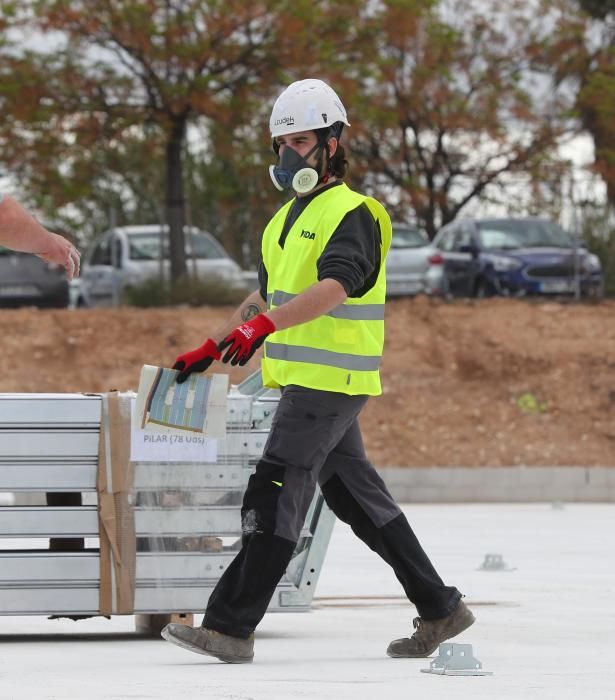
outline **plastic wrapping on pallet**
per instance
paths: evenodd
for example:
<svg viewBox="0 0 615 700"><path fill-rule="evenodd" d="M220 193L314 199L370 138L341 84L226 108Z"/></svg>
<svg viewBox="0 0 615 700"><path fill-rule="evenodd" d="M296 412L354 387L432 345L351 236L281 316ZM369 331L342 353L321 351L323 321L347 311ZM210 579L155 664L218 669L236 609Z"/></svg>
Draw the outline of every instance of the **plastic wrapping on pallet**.
<svg viewBox="0 0 615 700"><path fill-rule="evenodd" d="M17 505L0 507L0 614L70 614L124 613L165 614L202 610L215 584L238 551L241 537L240 508L247 482L262 452L280 395L263 387L258 373L226 394L225 437L216 441L215 452L201 450L201 460L130 459L126 452L134 438L128 406L135 394L76 395L44 394L0 395L0 491L17 493ZM333 517L319 491L312 502L295 554L272 599L270 610L304 610L309 608L333 526ZM48 492L48 505L24 505L23 496ZM62 543L77 543L77 549L63 551ZM59 505L50 506L49 494L55 492ZM50 536L57 546L53 551L47 549ZM104 537L97 541L101 521ZM108 482L100 482L102 471Z"/></svg>

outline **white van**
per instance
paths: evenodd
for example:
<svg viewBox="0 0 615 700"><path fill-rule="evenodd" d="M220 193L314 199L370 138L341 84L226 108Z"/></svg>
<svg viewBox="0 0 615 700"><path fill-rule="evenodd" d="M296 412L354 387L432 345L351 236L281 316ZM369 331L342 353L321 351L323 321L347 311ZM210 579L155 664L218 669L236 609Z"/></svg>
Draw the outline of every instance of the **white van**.
<svg viewBox="0 0 615 700"><path fill-rule="evenodd" d="M117 227L102 234L89 249L83 261L79 285L77 305L92 306L109 306L118 304L125 289L141 284L144 280L160 276L161 270L165 279L169 279L168 229L159 225ZM185 229L187 263L190 274L196 269L196 276L201 279L222 280L233 289L247 290L245 276L239 265L231 258L219 242L209 233L195 228ZM163 243L164 256L161 261L161 238Z"/></svg>

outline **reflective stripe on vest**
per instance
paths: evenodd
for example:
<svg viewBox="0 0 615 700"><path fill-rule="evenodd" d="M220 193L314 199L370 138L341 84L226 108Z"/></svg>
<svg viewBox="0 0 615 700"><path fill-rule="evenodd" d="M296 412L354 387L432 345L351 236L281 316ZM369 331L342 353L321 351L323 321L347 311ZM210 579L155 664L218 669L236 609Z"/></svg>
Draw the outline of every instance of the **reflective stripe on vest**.
<svg viewBox="0 0 615 700"><path fill-rule="evenodd" d="M385 308L384 304L372 304L352 305L342 304L329 311L326 315L335 318L360 321L369 320L384 320ZM275 290L274 292L267 295L267 299L268 309L272 306L280 306L290 301L298 295Z"/></svg>
<svg viewBox="0 0 615 700"><path fill-rule="evenodd" d="M359 371L374 371L379 369L381 356L371 356L355 355L308 347L274 343L266 341L266 357L270 359L310 363L334 367L346 370Z"/></svg>

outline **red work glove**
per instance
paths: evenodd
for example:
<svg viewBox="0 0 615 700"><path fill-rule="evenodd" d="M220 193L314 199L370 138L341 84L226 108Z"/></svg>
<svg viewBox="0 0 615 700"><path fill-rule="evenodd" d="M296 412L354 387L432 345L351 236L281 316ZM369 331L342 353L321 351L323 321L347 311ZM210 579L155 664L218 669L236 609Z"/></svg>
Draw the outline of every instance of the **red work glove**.
<svg viewBox="0 0 615 700"><path fill-rule="evenodd" d="M232 365L245 365L257 349L261 346L268 335L274 332L276 328L274 324L266 315L261 313L252 319L234 329L218 346L218 351L223 352L227 347L229 349L221 360L226 363L230 361Z"/></svg>
<svg viewBox="0 0 615 700"><path fill-rule="evenodd" d="M192 372L203 372L212 364L214 360L219 360L221 356L213 339L208 338L203 345L196 349L177 356L173 369L180 370L180 374L176 378L176 383L183 383Z"/></svg>

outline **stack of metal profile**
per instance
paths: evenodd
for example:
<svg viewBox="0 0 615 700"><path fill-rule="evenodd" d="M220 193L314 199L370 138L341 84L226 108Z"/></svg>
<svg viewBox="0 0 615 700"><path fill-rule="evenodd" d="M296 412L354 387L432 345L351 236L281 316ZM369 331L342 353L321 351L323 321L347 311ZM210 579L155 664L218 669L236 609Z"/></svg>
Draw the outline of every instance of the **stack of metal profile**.
<svg viewBox="0 0 615 700"><path fill-rule="evenodd" d="M82 493L84 506L14 505L0 507L0 614L98 614L100 565L97 539L99 532L96 480L102 403L101 396L74 394L0 394L0 492L19 494ZM134 612L150 614L201 611L218 579L237 553L241 536L240 508L247 481L262 452L279 397L277 393L262 387L259 372L228 393L227 439L219 441L216 463L134 463L134 488L132 496L136 537L136 566ZM270 610L309 610L335 519L318 491L314 498L292 560L272 599ZM86 546L82 551L49 551L48 539L83 538Z"/></svg>

